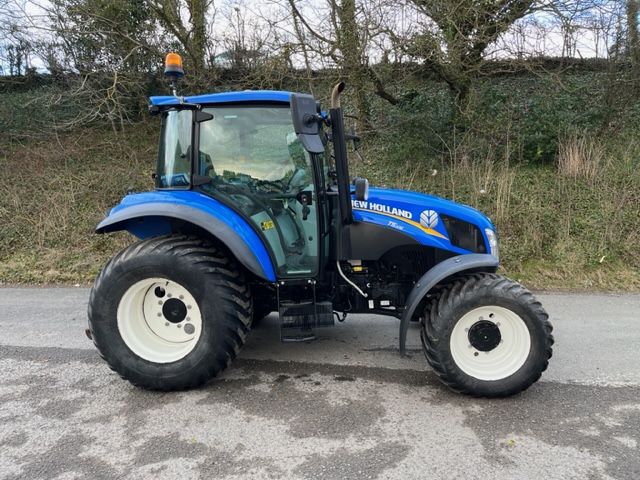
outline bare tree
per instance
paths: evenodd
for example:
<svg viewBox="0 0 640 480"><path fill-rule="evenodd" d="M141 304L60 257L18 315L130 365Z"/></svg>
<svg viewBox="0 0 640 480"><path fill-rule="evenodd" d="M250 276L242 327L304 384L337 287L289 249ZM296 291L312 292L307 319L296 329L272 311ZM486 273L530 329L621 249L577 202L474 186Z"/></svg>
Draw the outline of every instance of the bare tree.
<svg viewBox="0 0 640 480"><path fill-rule="evenodd" d="M221 50L213 58L214 63L242 72L254 71L264 63L268 54L265 50L269 38L274 36L272 19L261 17L247 6L245 0L240 0L225 5L221 11L223 20L216 48ZM282 45L271 45L272 49L282 48Z"/></svg>
<svg viewBox="0 0 640 480"><path fill-rule="evenodd" d="M634 75L636 79L640 78L640 44L638 26L638 16L640 12L640 1L636 0L627 0L626 5L627 30L628 32L628 49Z"/></svg>
<svg viewBox="0 0 640 480"><path fill-rule="evenodd" d="M371 132L369 92L375 91L370 87L375 84L376 74L371 67L369 55L373 44L372 39L382 34L382 30L376 21L370 6L379 6L378 2L359 2L355 0L327 0L323 9L319 10L317 5L307 4L294 0L287 0L292 13L300 43L304 45L305 62L316 67L325 63L328 58L337 69L340 75L347 80L353 103L358 129ZM379 91L384 91L381 82ZM313 58L309 57L312 52Z"/></svg>
<svg viewBox="0 0 640 480"><path fill-rule="evenodd" d="M2 18L2 22L0 22L0 73L11 76L16 76L23 75L31 66L31 56L33 55L32 40L24 29L25 21L24 17L25 5L23 1L19 0L0 0L0 18Z"/></svg>
<svg viewBox="0 0 640 480"><path fill-rule="evenodd" d="M207 16L212 14L213 0L146 0L151 10L160 23L163 29L175 38L187 56L186 60L195 74L200 75L204 73L208 46L207 35Z"/></svg>
<svg viewBox="0 0 640 480"><path fill-rule="evenodd" d="M457 105L462 109L470 89L471 78L478 73L483 63L486 49L511 27L517 21L532 12L534 5L534 0L503 0L488 2L481 0L411 0L422 16L423 30L411 38L406 50L411 54L423 60L428 68L448 85L454 96Z"/></svg>

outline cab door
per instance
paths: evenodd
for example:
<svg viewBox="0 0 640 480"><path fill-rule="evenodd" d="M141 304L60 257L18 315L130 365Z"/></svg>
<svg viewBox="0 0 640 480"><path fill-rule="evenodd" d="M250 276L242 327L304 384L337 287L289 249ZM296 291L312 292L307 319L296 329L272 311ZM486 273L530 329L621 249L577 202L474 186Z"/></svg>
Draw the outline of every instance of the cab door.
<svg viewBox="0 0 640 480"><path fill-rule="evenodd" d="M262 237L270 252L279 277L313 277L318 273L319 261L319 235L315 185L313 179L311 158L302 146L294 130L288 106L240 106L227 105L204 108L204 112L214 115L212 119L198 123L199 148L195 169L198 175L207 177L207 182L198 188L234 209L251 222Z"/></svg>

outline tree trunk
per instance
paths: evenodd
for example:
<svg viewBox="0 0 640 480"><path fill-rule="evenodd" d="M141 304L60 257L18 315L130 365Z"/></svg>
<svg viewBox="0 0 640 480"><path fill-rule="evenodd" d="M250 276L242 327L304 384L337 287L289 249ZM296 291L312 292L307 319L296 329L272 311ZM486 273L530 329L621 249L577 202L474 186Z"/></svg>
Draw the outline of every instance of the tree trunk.
<svg viewBox="0 0 640 480"><path fill-rule="evenodd" d="M200 74L204 73L206 48L206 4L205 0L189 0L188 5L190 13L190 22L192 25L192 58L194 69L196 74Z"/></svg>
<svg viewBox="0 0 640 480"><path fill-rule="evenodd" d="M628 32L628 42L629 54L631 62L634 79L640 78L640 50L638 26L638 16L640 12L640 0L627 0L626 8Z"/></svg>
<svg viewBox="0 0 640 480"><path fill-rule="evenodd" d="M338 37L339 41L338 45L343 57L342 71L346 82L352 91L357 120L357 129L364 133L372 130L369 120L370 116L370 107L365 88L368 84L368 68L364 61L364 50L359 32L360 30L356 20L356 7L355 0L342 0L337 12L340 23L339 33Z"/></svg>

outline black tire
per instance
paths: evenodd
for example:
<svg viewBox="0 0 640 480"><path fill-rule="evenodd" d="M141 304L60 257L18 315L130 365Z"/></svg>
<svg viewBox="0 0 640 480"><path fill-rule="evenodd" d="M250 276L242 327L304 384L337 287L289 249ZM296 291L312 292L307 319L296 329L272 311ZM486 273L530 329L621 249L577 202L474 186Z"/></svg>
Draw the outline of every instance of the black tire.
<svg viewBox="0 0 640 480"><path fill-rule="evenodd" d="M440 380L454 391L473 396L498 397L513 395L526 389L539 379L547 367L552 354L553 337L548 315L530 291L518 283L503 276L491 274L477 274L457 279L438 293L432 301L422 320L421 337L425 356Z"/></svg>
<svg viewBox="0 0 640 480"><path fill-rule="evenodd" d="M202 385L222 371L230 364L244 344L251 318L251 302L249 289L242 273L224 250L195 237L178 235L151 238L129 246L112 258L98 276L91 292L88 306L89 326L94 343L109 366L123 378L135 385L146 389L168 391L194 388Z"/></svg>

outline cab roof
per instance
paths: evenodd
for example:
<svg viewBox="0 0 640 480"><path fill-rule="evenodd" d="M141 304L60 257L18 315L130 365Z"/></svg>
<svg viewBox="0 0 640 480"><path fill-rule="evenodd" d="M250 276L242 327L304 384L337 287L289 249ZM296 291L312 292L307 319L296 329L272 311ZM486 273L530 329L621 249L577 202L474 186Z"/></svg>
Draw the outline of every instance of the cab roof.
<svg viewBox="0 0 640 480"><path fill-rule="evenodd" d="M289 104L291 93L282 91L257 90L255 91L249 91L229 92L205 94L201 95L184 97L184 101L188 103L201 104L235 103L242 102L279 102ZM164 106L173 105L180 105L179 99L173 96L154 96L150 98L152 105Z"/></svg>

